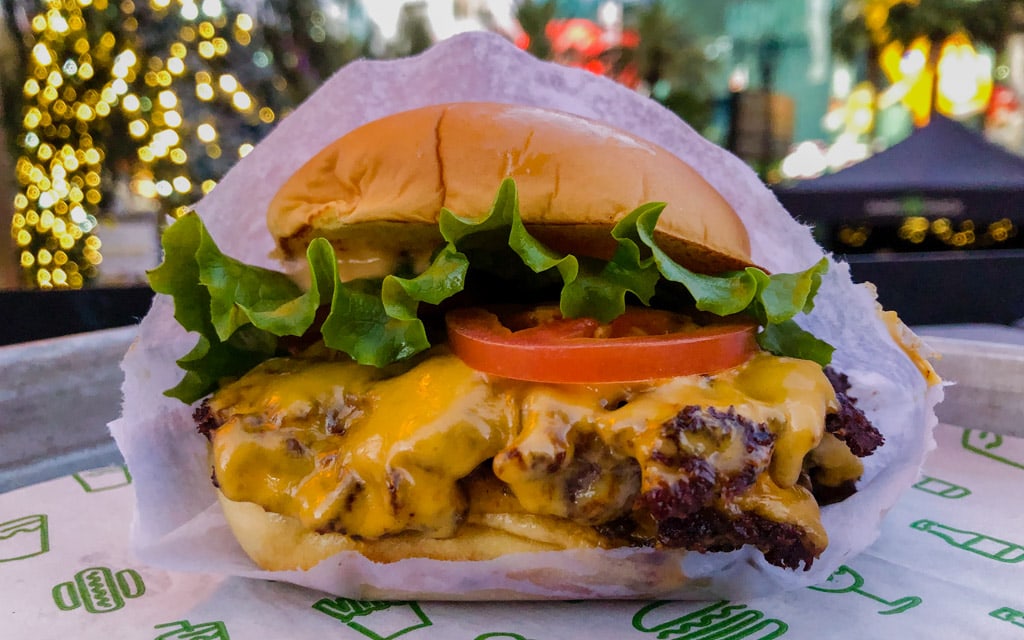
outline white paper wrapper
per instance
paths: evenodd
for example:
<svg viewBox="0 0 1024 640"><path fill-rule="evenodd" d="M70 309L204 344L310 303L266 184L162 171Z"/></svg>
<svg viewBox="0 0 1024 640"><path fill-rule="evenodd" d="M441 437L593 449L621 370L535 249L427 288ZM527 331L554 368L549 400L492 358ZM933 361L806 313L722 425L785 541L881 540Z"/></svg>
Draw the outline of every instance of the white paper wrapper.
<svg viewBox="0 0 1024 640"><path fill-rule="evenodd" d="M881 518L913 480L932 442L933 407L942 394L939 387L928 388L918 370L891 338L877 314L872 291L852 284L845 265L833 265L818 295L815 311L803 324L836 347L835 364L850 376L859 405L886 436L887 444L866 461L866 474L858 494L823 511L823 518L831 545L809 572L784 570L768 565L756 550L746 549L726 554L689 554L680 565L651 550L592 551L522 554L488 562L462 563L414 559L381 566L352 553L338 555L305 572L262 572L239 549L214 499L204 439L195 433L190 408L160 394L181 378L174 361L196 343L173 321L171 300L159 295L140 328L139 338L122 363L125 374L123 416L110 426L135 479L137 502L132 541L141 560L163 567L288 581L344 596L401 599L621 598L644 597L695 598L744 598L823 582L845 559L863 550L877 537ZM431 104L462 101L510 102L557 109L606 122L656 142L689 162L733 205L750 230L753 260L775 272L802 270L823 255L806 228L794 222L746 164L697 135L667 110L623 87L585 72L540 62L495 35L476 33L447 40L417 58L386 62L357 62L340 71L238 164L197 207L215 240L226 253L246 262L276 267L268 257L274 246L263 222L267 203L286 179L328 142L365 123L393 113Z"/></svg>

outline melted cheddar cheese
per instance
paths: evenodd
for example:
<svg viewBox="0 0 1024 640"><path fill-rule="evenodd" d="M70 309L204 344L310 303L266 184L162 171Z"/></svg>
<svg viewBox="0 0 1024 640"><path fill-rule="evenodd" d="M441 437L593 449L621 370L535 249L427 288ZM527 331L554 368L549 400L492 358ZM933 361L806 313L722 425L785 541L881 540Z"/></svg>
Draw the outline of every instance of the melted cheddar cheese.
<svg viewBox="0 0 1024 640"><path fill-rule="evenodd" d="M452 537L468 515L475 521L511 512L561 517L593 526L628 513L640 488L671 472L657 457L664 444L660 427L687 405L729 410L767 427L775 439L771 458L750 488L722 509L739 507L776 521L797 524L823 549L825 538L815 501L799 481L807 463L836 484L858 478L862 469L845 445L824 433L825 414L837 410L835 392L816 363L761 354L733 369L709 376L691 376L644 384L592 385L537 384L490 378L471 369L444 349L436 349L404 371L387 372L346 361L318 362L295 359L272 359L216 393L208 403L221 425L212 433L212 458L216 480L227 499L258 504L264 509L297 519L307 530L340 532L356 538L373 539L408 531L435 538ZM739 467L747 449L741 442L687 432L686 445L726 472ZM503 490L467 491L467 479L483 467ZM468 504L474 494L492 505ZM827 449L813 454L825 440Z"/></svg>

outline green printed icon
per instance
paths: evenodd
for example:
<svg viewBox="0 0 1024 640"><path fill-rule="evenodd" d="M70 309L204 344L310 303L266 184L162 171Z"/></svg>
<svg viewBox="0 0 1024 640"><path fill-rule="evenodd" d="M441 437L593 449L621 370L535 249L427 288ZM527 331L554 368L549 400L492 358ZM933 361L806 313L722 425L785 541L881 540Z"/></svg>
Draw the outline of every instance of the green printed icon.
<svg viewBox="0 0 1024 640"><path fill-rule="evenodd" d="M0 523L0 562L15 561L40 555L49 551L48 521L46 515L40 514L34 514Z"/></svg>
<svg viewBox="0 0 1024 640"><path fill-rule="evenodd" d="M130 485L133 481L126 465L115 465L75 473L71 475L87 493L92 493L114 489Z"/></svg>
<svg viewBox="0 0 1024 640"><path fill-rule="evenodd" d="M231 640L225 625L222 621L217 621L194 624L184 620L160 624L153 628L165 631L156 637L152 640Z"/></svg>
<svg viewBox="0 0 1024 640"><path fill-rule="evenodd" d="M728 601L723 600L697 610L683 612L679 609L688 609L690 605L681 602L659 601L644 606L632 617L632 627L638 631L657 634L658 640L770 640L784 635L789 627L785 622L765 616L763 612L750 608L744 604L732 604Z"/></svg>
<svg viewBox="0 0 1024 640"><path fill-rule="evenodd" d="M51 589L54 602L61 611L68 611L83 607L89 613L106 613L118 610L125 606L126 600L142 596L145 592L145 586L140 574L132 569L126 569L115 573L107 567L91 567L78 572L71 581L58 584Z"/></svg>
<svg viewBox="0 0 1024 640"><path fill-rule="evenodd" d="M809 589L826 593L855 593L879 603L887 608L877 612L882 615L892 615L902 613L921 604L923 600L917 596L906 596L891 600L887 600L879 596L863 590L864 578L857 572L848 566L842 565L830 575L825 586L813 586Z"/></svg>
<svg viewBox="0 0 1024 640"><path fill-rule="evenodd" d="M911 523L911 528L932 534L953 546L1002 563L1016 563L1024 561L1024 546L975 532L958 529L929 520L923 519Z"/></svg>
<svg viewBox="0 0 1024 640"><path fill-rule="evenodd" d="M1004 464L1024 470L1024 445L1019 440L1011 439L1005 439L1001 434L973 429L965 429L962 438L962 445L964 449Z"/></svg>
<svg viewBox="0 0 1024 640"><path fill-rule="evenodd" d="M913 488L941 497L949 499L960 499L968 496L972 493L968 488L926 475L922 475L918 482L913 485Z"/></svg>
<svg viewBox="0 0 1024 640"><path fill-rule="evenodd" d="M361 601L340 597L322 599L311 605L314 609L339 620L355 631L372 640L391 640L423 628L429 627L433 624L416 602L407 602Z"/></svg>
<svg viewBox="0 0 1024 640"><path fill-rule="evenodd" d="M1007 622L1016 626L1024 628L1024 611L1017 610L1009 607L1002 607L989 613L989 615L997 619Z"/></svg>

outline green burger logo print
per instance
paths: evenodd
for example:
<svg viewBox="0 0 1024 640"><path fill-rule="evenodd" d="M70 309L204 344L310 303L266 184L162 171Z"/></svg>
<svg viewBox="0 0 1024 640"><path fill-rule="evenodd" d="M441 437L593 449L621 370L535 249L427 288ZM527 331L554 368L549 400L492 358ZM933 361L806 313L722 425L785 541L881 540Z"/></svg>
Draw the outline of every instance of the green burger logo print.
<svg viewBox="0 0 1024 640"><path fill-rule="evenodd" d="M785 634L789 628L785 622L768 617L762 612L743 604L736 604L723 600L694 611L682 612L688 607L687 603L660 601L646 605L633 616L632 627L638 631L657 634L657 638L665 640L772 640Z"/></svg>
<svg viewBox="0 0 1024 640"><path fill-rule="evenodd" d="M107 613L124 608L127 599L137 598L145 594L145 586L140 574L133 569L126 569L115 573L107 567L91 567L78 572L71 581L60 583L53 587L52 592L53 601L61 611L69 611L83 607L89 614Z"/></svg>

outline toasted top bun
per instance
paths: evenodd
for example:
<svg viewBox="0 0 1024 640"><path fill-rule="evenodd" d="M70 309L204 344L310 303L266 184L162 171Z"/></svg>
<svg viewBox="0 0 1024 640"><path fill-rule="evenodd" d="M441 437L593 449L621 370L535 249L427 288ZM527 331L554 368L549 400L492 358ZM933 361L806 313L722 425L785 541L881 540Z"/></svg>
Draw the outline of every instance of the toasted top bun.
<svg viewBox="0 0 1024 640"><path fill-rule="evenodd" d="M750 245L745 227L730 205L688 164L657 145L607 125L559 112L524 106L490 103L456 103L425 107L396 114L363 125L328 145L294 174L270 202L267 224L286 259L301 255L313 237L326 237L336 247L341 261L362 259L367 247L384 254L427 254L442 241L436 222L443 206L464 217L482 216L489 210L502 179L512 177L517 184L521 216L531 233L557 250L607 258L615 250L608 229L639 205L650 202L667 202L656 232L658 244L678 262L697 272L714 273L750 265Z"/></svg>

